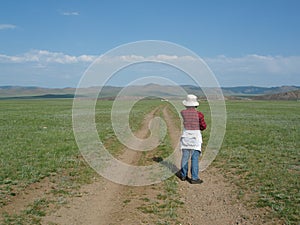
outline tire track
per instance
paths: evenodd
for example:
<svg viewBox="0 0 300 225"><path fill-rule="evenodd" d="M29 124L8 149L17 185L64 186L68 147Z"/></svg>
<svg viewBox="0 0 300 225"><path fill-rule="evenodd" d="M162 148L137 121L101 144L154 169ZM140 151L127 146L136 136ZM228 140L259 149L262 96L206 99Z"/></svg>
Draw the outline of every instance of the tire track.
<svg viewBox="0 0 300 225"><path fill-rule="evenodd" d="M146 192L144 187L131 187L114 183L105 179L99 179L99 180L91 184L83 186L80 191L83 195L80 197L70 199L70 203L49 215L45 216L42 220L42 224L77 225L87 224L96 225L119 224L119 222L125 219L121 212L124 206L123 202L128 198L128 194L134 192L136 196L142 195ZM118 158L124 162L130 164L136 164L141 156L141 152L135 151L125 148L122 153ZM140 130L135 133L136 136L142 138L146 137L148 133L148 125L151 119L152 119L159 108L157 107L146 116Z"/></svg>

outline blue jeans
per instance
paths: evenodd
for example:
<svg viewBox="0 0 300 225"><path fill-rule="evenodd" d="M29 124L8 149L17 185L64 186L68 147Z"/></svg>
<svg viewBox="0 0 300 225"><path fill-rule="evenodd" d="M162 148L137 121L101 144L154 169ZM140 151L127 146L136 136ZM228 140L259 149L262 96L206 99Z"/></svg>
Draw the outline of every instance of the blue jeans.
<svg viewBox="0 0 300 225"><path fill-rule="evenodd" d="M196 180L200 178L198 177L199 163L199 157L201 153L200 151L191 149L182 149L181 169L181 176L183 177L187 177L188 173L188 162L191 155L191 170L192 180Z"/></svg>

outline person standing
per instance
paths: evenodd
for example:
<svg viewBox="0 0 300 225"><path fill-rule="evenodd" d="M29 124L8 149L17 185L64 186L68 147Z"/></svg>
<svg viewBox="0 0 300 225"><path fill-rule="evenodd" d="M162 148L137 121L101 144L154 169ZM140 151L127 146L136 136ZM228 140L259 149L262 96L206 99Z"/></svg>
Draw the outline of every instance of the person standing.
<svg viewBox="0 0 300 225"><path fill-rule="evenodd" d="M182 154L180 174L180 178L182 181L189 180L193 184L201 184L203 181L199 177L199 158L201 154L202 137L201 132L206 129L206 123L204 119L204 115L196 109L199 105L196 95L189 94L183 102L183 105L187 108L181 111L181 115L183 119L183 124L184 128L183 132L181 136L180 143ZM191 157L191 179L188 179L188 162Z"/></svg>

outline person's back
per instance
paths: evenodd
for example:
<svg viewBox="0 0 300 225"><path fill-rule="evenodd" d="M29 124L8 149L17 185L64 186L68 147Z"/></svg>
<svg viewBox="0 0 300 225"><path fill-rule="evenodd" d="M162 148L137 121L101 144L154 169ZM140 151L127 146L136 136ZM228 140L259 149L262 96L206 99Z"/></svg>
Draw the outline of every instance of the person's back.
<svg viewBox="0 0 300 225"><path fill-rule="evenodd" d="M181 115L183 120L184 129L182 134L180 144L181 142L182 155L180 175L181 180L183 181L187 179L188 171L188 161L191 156L191 174L192 176L190 182L195 184L199 184L203 182L203 181L199 179L198 174L198 160L201 153L202 138L201 131L206 129L206 124L204 119L204 115L200 112L195 109L199 104L195 95L188 95L186 100L183 101L183 105L187 108L181 111Z"/></svg>
<svg viewBox="0 0 300 225"><path fill-rule="evenodd" d="M201 112L197 111L195 107L189 107L186 109L181 111L181 115L183 119L183 123L185 131L186 130L202 130L206 129L206 125L204 120L204 116Z"/></svg>

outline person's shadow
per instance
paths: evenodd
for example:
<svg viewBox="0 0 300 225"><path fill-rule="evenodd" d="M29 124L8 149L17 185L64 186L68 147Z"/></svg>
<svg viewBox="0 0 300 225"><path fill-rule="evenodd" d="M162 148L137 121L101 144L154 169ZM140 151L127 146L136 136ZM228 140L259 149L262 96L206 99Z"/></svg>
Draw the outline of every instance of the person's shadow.
<svg viewBox="0 0 300 225"><path fill-rule="evenodd" d="M156 157L156 156L152 158L153 161L161 164L168 168L173 174L179 178L181 178L180 169L181 168L179 168L175 165L172 163L167 161L163 161L165 160L161 157Z"/></svg>

